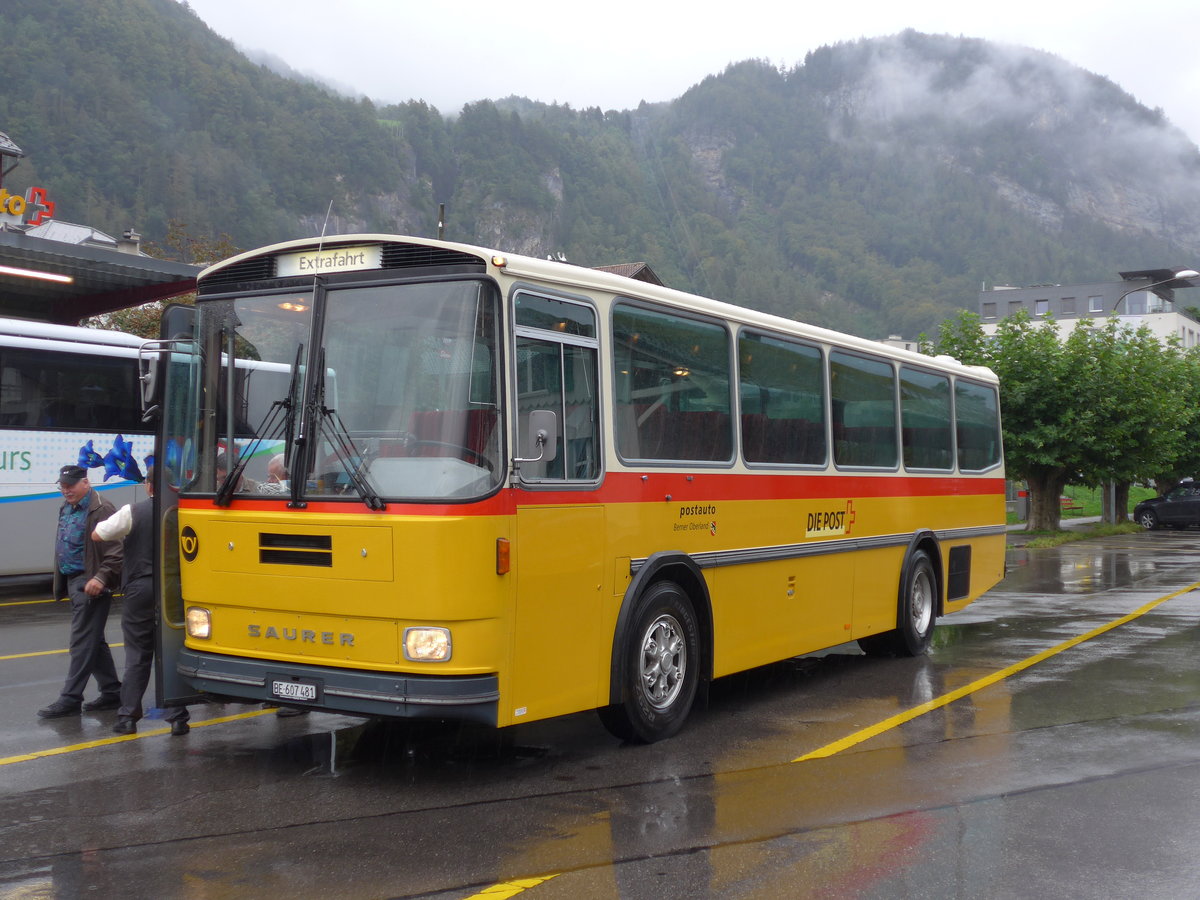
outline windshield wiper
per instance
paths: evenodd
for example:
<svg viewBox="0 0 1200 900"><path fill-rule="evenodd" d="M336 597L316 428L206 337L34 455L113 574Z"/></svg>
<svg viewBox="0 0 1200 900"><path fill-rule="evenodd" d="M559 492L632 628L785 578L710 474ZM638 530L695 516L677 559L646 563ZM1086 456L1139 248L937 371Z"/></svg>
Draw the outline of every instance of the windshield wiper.
<svg viewBox="0 0 1200 900"><path fill-rule="evenodd" d="M316 389L312 395L312 411L308 419L315 417L319 423L318 436L324 436L332 446L335 454L361 499L368 508L374 510L384 510L386 505L373 488L363 468L364 457L355 445L344 423L336 411L325 404L326 371L324 349L320 353L319 369L316 375Z"/></svg>
<svg viewBox="0 0 1200 900"><path fill-rule="evenodd" d="M285 451L285 458L289 458L286 452L291 446L294 421L294 398L301 368L300 364L303 354L304 345L300 343L297 348L297 353L286 395L283 399L274 401L258 428L254 430L254 442L270 439L273 431L281 425L284 429ZM231 465L214 498L214 505L225 507L229 505L250 458L250 454L240 457ZM232 451L236 448L234 436L230 434L229 439L231 446L227 453L227 462ZM236 360L230 360L230 365L236 365ZM226 401L231 404L234 398L230 397Z"/></svg>
<svg viewBox="0 0 1200 900"><path fill-rule="evenodd" d="M304 484L304 478L297 479L290 476L292 472L298 470L297 459L293 453L296 441L298 395L297 390L299 384L305 345L302 342L298 344L288 388L284 411L285 470L289 478L288 485L290 498L289 506L294 507L302 505L302 495Z"/></svg>
<svg viewBox="0 0 1200 900"><path fill-rule="evenodd" d="M225 477L218 489L213 501L215 506L226 507L230 505L234 491L234 486L240 481L248 458L239 458L227 472ZM227 450L226 455L227 460L229 454Z"/></svg>

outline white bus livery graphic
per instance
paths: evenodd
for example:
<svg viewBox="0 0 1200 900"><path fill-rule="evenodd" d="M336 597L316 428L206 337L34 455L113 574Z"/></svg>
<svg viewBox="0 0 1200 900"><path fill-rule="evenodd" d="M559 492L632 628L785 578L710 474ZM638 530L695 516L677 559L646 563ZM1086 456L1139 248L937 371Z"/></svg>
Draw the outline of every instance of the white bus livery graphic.
<svg viewBox="0 0 1200 900"><path fill-rule="evenodd" d="M61 466L74 463L88 469L91 484L118 506L144 497L137 484L143 480L146 461L153 451L153 438L141 420L138 373L138 351L142 339L123 333L0 318L0 528L6 537L0 545L0 577L50 573L55 519L62 497L55 482Z"/></svg>

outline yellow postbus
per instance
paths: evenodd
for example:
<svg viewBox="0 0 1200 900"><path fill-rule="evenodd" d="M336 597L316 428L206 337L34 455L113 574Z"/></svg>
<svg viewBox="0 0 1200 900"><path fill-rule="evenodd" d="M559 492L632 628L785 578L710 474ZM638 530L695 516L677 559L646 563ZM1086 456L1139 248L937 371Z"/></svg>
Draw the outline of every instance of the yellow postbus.
<svg viewBox="0 0 1200 900"><path fill-rule="evenodd" d="M990 371L924 356L603 271L429 239L363 233L288 242L241 254L201 272L193 317L169 315L161 376L162 584L167 693L263 701L366 716L458 718L502 727L593 708L620 738L651 742L676 733L708 680L854 640L868 653L923 654L938 616L962 608L1003 577L1005 507L997 380Z"/></svg>

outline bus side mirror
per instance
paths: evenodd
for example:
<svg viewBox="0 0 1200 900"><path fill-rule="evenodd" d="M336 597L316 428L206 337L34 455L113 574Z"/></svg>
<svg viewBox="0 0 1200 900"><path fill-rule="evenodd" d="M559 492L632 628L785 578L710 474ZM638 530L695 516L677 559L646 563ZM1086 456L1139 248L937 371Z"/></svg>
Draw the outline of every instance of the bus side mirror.
<svg viewBox="0 0 1200 900"><path fill-rule="evenodd" d="M143 413L143 421L150 421L155 405L154 401L158 391L160 350L154 345L158 342L150 342L139 349L138 365L141 406Z"/></svg>
<svg viewBox="0 0 1200 900"><path fill-rule="evenodd" d="M160 338L164 341L182 338L191 339L194 333L195 317L196 311L195 307L189 304L169 304L164 307L160 321Z"/></svg>
<svg viewBox="0 0 1200 900"><path fill-rule="evenodd" d="M139 348L138 365L140 394L143 422L149 422L157 416L162 376L172 345L180 340L190 341L194 330L195 314L194 306L183 304L169 304L164 308L160 321L160 340L146 342Z"/></svg>
<svg viewBox="0 0 1200 900"><path fill-rule="evenodd" d="M528 456L513 460L516 463L549 462L555 460L557 453L557 416L553 410L534 410L529 415L526 426L521 436L521 448Z"/></svg>

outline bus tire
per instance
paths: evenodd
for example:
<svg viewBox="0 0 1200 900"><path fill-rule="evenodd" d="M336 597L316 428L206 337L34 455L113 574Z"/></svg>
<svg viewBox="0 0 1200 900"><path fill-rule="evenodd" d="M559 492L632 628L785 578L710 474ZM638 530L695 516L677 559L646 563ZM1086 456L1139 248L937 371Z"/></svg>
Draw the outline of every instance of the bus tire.
<svg viewBox="0 0 1200 900"><path fill-rule="evenodd" d="M699 629L692 603L686 593L673 581L658 581L651 585L639 599L621 656L619 670L623 682L620 702L598 710L603 725L617 738L642 743L650 743L670 737L682 728L696 696L700 673L700 644Z"/></svg>
<svg viewBox="0 0 1200 900"><path fill-rule="evenodd" d="M917 550L912 555L902 577L897 612L897 628L891 631L858 639L859 647L868 655L918 656L928 652L936 618L937 582L933 566L927 551Z"/></svg>

